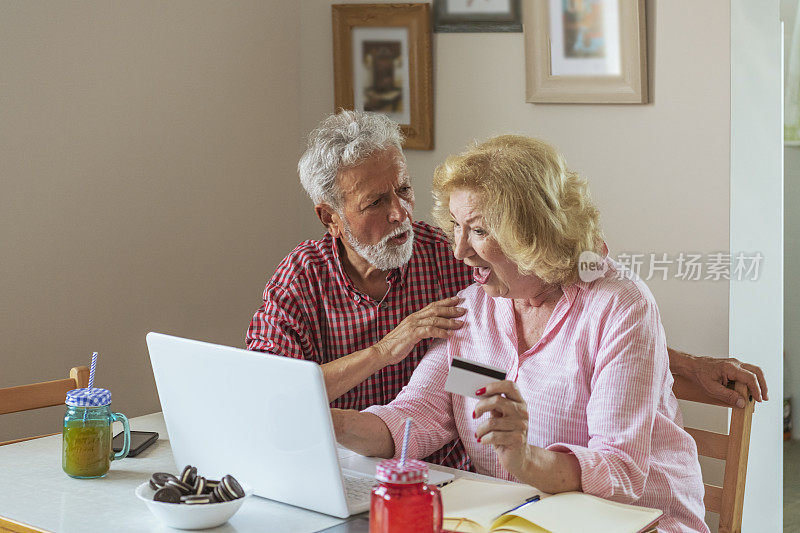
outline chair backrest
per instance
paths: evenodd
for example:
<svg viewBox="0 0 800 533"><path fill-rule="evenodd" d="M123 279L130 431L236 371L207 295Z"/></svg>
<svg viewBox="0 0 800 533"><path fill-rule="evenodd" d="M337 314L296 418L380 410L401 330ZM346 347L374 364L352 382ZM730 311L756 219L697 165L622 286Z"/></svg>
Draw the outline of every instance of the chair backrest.
<svg viewBox="0 0 800 533"><path fill-rule="evenodd" d="M731 407L730 429L727 435L694 428L684 428L694 439L697 445L698 455L725 460L725 466L723 482L722 487L706 483L704 501L706 510L719 513L719 533L741 532L742 515L752 416L754 409L754 401L748 394L746 387L743 383L735 383L732 388L749 400L744 408ZM675 381L673 391L678 399L725 407L730 406L706 394L700 386L681 376L674 376Z"/></svg>
<svg viewBox="0 0 800 533"><path fill-rule="evenodd" d="M64 404L67 391L78 388L83 388L88 385L89 375L89 369L85 366L71 368L69 378L51 381L11 387L0 389L0 415L41 408L55 406ZM0 443L0 445L9 444L30 439L26 438Z"/></svg>

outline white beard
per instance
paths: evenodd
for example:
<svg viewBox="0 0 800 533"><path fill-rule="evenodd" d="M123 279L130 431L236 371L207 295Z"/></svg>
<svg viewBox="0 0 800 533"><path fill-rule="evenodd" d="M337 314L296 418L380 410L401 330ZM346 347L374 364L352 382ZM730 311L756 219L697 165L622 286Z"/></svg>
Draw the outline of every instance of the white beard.
<svg viewBox="0 0 800 533"><path fill-rule="evenodd" d="M342 215L345 236L351 247L364 259L379 270L386 271L401 267L410 261L413 251L414 234L412 224L408 219L396 230L381 239L379 243L370 245L361 243L353 234L346 218ZM389 243L389 239L404 232L408 232L409 236L403 244L397 245Z"/></svg>

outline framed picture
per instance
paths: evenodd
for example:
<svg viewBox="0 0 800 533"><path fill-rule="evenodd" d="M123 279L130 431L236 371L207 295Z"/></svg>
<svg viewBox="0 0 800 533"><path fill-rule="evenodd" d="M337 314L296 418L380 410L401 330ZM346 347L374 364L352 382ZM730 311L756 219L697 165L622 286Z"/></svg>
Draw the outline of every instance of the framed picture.
<svg viewBox="0 0 800 533"><path fill-rule="evenodd" d="M457 32L461 33L480 32L523 32L520 5L520 0L433 0L434 26L434 32Z"/></svg>
<svg viewBox="0 0 800 533"><path fill-rule="evenodd" d="M345 4L332 6L334 69L335 110L350 109L384 113L400 124L405 137L404 148L433 150L432 76L430 4Z"/></svg>
<svg viewBox="0 0 800 533"><path fill-rule="evenodd" d="M534 103L648 103L647 81L645 9L644 0L530 0L524 13L526 66L526 101Z"/></svg>

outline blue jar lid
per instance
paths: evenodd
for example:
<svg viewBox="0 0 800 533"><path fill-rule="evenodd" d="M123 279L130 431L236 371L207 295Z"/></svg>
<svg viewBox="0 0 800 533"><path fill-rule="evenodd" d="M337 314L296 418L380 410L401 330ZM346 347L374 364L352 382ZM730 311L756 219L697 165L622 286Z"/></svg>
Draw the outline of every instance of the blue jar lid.
<svg viewBox="0 0 800 533"><path fill-rule="evenodd" d="M66 404L70 406L87 407L97 407L109 405L111 402L111 393L108 389L100 388L82 388L68 391L66 395Z"/></svg>

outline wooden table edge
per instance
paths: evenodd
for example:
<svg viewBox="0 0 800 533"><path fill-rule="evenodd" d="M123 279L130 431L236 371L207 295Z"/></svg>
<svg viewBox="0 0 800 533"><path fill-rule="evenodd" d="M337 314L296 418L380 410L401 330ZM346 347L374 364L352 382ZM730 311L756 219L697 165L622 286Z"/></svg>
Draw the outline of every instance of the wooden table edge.
<svg viewBox="0 0 800 533"><path fill-rule="evenodd" d="M23 533L52 533L52 532L32 526L1 516L0 517L0 532Z"/></svg>

